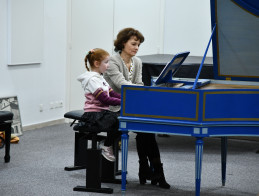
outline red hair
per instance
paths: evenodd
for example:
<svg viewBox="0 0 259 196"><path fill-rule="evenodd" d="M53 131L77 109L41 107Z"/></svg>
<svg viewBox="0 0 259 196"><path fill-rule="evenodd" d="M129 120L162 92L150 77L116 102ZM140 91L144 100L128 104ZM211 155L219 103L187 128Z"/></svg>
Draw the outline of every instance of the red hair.
<svg viewBox="0 0 259 196"><path fill-rule="evenodd" d="M85 66L88 71L90 71L89 66L88 68L87 61L88 61L90 65L90 67L93 67L94 66L94 62L96 61L100 62L106 58L106 57L110 55L109 54L108 52L104 50L99 48L95 48L95 49L90 50L86 56L84 60L85 62Z"/></svg>

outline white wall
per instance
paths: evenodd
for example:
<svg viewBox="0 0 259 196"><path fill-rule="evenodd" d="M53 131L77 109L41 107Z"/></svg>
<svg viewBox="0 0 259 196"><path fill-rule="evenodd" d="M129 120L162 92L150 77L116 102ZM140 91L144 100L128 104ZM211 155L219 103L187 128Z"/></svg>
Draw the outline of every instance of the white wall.
<svg viewBox="0 0 259 196"><path fill-rule="evenodd" d="M164 37L164 54L174 54L185 51L190 51L190 55L195 56L203 56L210 38L211 32L210 2L209 0L197 0L193 1L189 0L166 0L165 7L165 14ZM212 56L212 47L210 46L207 56Z"/></svg>
<svg viewBox="0 0 259 196"><path fill-rule="evenodd" d="M209 1L205 0L192 1L188 0L106 0L78 0L74 1L70 0L44 0L44 26L43 63L38 65L29 65L7 66L7 30L8 22L7 0L0 0L0 97L17 95L18 97L23 126L31 125L59 119L63 117L65 111L72 109L78 109L82 108L84 100L83 93L79 83L75 77L85 71L83 59L86 51L94 47L101 47L113 54L113 41L119 30L125 27L131 26L140 30L145 35L145 41L141 46L138 55L143 55L161 53L166 53L173 54L180 51L186 50L190 50L192 55L203 55L210 35L210 14ZM60 108L50 109L50 103L54 103L57 101L63 101L65 107ZM38 111L40 104L43 104L43 112ZM23 49L26 50L26 44Z"/></svg>
<svg viewBox="0 0 259 196"><path fill-rule="evenodd" d="M97 48L102 48L106 50L111 53L112 51L113 27L113 0L77 0L75 1L71 1L71 33L71 46L70 50L71 58L69 72L70 89L69 94L69 110L74 110L83 109L85 99L83 90L80 83L76 80L77 76L78 76L86 71L84 60L85 56L90 49Z"/></svg>
<svg viewBox="0 0 259 196"><path fill-rule="evenodd" d="M70 88L69 97L70 103L69 110L79 109L83 108L85 98L83 90L80 84L76 79L76 77L86 71L84 64L84 58L86 54L90 49L98 47L104 48L111 54L113 54L113 40L116 38L118 31L126 27L132 27L141 31L145 37L145 41L141 46L138 55L159 53L157 52L163 48L161 34L161 30L163 30L160 25L161 16L164 13L161 13L162 1L158 0L129 0L131 1L125 0L79 0L71 2L71 46L70 78Z"/></svg>
<svg viewBox="0 0 259 196"><path fill-rule="evenodd" d="M140 47L139 51L137 55L144 55L162 53L163 47L163 22L164 0L115 0L114 17L114 40L116 37L118 32L122 29L126 27L132 27L137 29L144 35L145 39L144 43Z"/></svg>
<svg viewBox="0 0 259 196"><path fill-rule="evenodd" d="M0 97L13 95L15 91L14 88L13 81L11 77L11 74L8 67L7 66L7 1L3 0L0 0Z"/></svg>
<svg viewBox="0 0 259 196"><path fill-rule="evenodd" d="M0 0L0 37L1 41L0 48L0 67L1 71L0 84L0 97L3 97L17 94L19 103L22 122L23 126L31 125L58 119L62 118L65 110L64 107L60 108L50 109L50 102L63 101L65 105L66 87L66 46L67 42L66 31L67 12L66 1L60 0L44 0L44 41L43 46L44 59L42 64L34 65L27 65L7 66L7 0ZM44 105L41 113L39 109L40 104ZM26 44L23 49L26 50Z"/></svg>
<svg viewBox="0 0 259 196"><path fill-rule="evenodd" d="M20 1L14 0L8 0L8 61L8 65L25 64L31 64L42 63L43 57L43 39L44 27L43 23L44 19L44 0L24 0ZM26 50L23 49L26 44Z"/></svg>

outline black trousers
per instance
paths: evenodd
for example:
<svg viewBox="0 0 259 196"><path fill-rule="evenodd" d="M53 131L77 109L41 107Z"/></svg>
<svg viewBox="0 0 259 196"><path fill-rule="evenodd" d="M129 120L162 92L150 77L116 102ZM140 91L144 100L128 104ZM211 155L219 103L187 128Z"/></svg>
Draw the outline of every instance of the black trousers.
<svg viewBox="0 0 259 196"><path fill-rule="evenodd" d="M105 140L104 145L107 146L111 146L113 145L115 140L116 140L121 136L122 132L118 130L118 126L116 125L112 127L111 127L110 131L107 132L107 138Z"/></svg>
<svg viewBox="0 0 259 196"><path fill-rule="evenodd" d="M139 158L139 160L144 160L148 158L151 164L155 161L154 160L161 162L160 161L160 154L158 146L156 139L155 134L149 133L137 133L136 140L137 150Z"/></svg>
<svg viewBox="0 0 259 196"><path fill-rule="evenodd" d="M107 132L107 137L105 140L104 144L105 146L109 146L113 145L114 141L118 139L121 135L122 132L118 130L119 126L118 115L120 114L118 113L113 112L105 110L104 111L98 112L85 112L81 118L88 126L101 132Z"/></svg>
<svg viewBox="0 0 259 196"><path fill-rule="evenodd" d="M119 139L119 136L120 138L122 133L123 132L119 131L119 119L118 121L119 112L110 112L113 113L112 117L115 118L115 122L113 124L109 129L109 131L107 131L107 137L104 143L105 146L111 146L113 145L115 140Z"/></svg>

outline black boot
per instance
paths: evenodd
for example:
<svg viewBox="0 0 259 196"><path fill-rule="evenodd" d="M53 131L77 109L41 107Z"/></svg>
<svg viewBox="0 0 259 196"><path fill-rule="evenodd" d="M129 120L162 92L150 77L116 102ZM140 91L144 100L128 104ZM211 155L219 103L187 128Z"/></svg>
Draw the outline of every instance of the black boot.
<svg viewBox="0 0 259 196"><path fill-rule="evenodd" d="M165 189L169 189L170 187L170 185L166 182L163 169L163 164L161 163L156 163L158 164L154 164L154 173L151 183L152 185L156 185L158 182L159 186L160 187Z"/></svg>
<svg viewBox="0 0 259 196"><path fill-rule="evenodd" d="M140 184L145 184L146 182L146 180L151 180L151 179L153 175L153 173L149 166L148 161L147 159L142 159L140 160L139 161L139 171L138 176L139 174L139 180Z"/></svg>
<svg viewBox="0 0 259 196"><path fill-rule="evenodd" d="M151 169L150 168L147 157L146 147L147 145L146 140L146 134L142 133L137 133L136 140L136 144L139 160L139 180L140 184L145 184L146 182L146 180L151 180L151 178L153 175L153 173Z"/></svg>

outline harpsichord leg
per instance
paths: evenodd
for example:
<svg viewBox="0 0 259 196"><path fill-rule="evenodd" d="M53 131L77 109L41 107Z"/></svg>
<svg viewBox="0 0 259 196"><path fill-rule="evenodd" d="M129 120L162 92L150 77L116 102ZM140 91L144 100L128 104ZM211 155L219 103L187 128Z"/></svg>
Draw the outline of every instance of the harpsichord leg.
<svg viewBox="0 0 259 196"><path fill-rule="evenodd" d="M227 149L227 137L221 137L221 161L222 177L222 186L225 186L226 178L226 165Z"/></svg>
<svg viewBox="0 0 259 196"><path fill-rule="evenodd" d="M121 179L122 177L121 184L121 191L126 191L126 184L127 166L128 150L128 142L129 136L127 131L123 131L121 137L121 142L122 158L122 168Z"/></svg>
<svg viewBox="0 0 259 196"><path fill-rule="evenodd" d="M199 138L201 137L197 138L196 143L196 149L195 166L195 170L196 186L196 196L199 196L200 194L201 175L202 165L203 146L203 138Z"/></svg>

